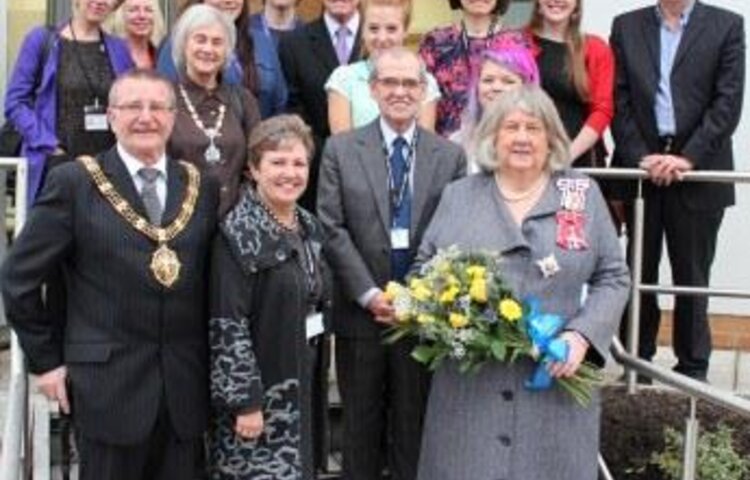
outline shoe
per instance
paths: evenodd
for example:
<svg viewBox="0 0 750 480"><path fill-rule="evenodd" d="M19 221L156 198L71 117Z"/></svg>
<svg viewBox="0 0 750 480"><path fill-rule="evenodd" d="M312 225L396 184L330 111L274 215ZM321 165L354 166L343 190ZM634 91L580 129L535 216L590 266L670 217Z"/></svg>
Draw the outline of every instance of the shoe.
<svg viewBox="0 0 750 480"><path fill-rule="evenodd" d="M653 384L653 378L639 374L637 374L636 379L637 384L644 385L648 386ZM623 383L627 383L628 379L627 378L627 373L623 373L618 379L618 381Z"/></svg>
<svg viewBox="0 0 750 480"><path fill-rule="evenodd" d="M707 376L707 371L700 369L691 369L682 367L678 365L673 368L673 372L681 374L704 383L708 383Z"/></svg>

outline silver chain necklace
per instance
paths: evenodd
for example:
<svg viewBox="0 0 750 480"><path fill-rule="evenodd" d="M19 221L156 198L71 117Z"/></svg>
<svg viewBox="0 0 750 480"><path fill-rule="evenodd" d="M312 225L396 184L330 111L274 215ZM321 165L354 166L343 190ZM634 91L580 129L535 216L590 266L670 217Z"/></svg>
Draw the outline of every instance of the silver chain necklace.
<svg viewBox="0 0 750 480"><path fill-rule="evenodd" d="M223 103L219 105L219 113L215 125L211 128L207 128L204 123L200 118L185 89L181 83L178 88L185 103L189 113L194 123L209 139L209 145L204 152L204 158L208 164L216 164L220 162L222 158L222 154L216 143L216 139L221 136L220 132L225 118L226 107Z"/></svg>

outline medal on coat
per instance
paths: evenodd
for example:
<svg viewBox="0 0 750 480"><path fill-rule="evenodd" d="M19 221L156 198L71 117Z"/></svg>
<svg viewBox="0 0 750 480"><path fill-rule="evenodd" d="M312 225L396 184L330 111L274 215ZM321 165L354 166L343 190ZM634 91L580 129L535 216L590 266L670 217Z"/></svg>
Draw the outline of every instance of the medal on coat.
<svg viewBox="0 0 750 480"><path fill-rule="evenodd" d="M584 213L585 209L587 191L590 187L590 180L585 178L572 179L568 178L557 179L556 185L561 194L561 206L562 210L557 212L556 216L557 228L556 242L559 247L568 250L583 250L589 247L585 234L586 217Z"/></svg>
<svg viewBox="0 0 750 480"><path fill-rule="evenodd" d="M171 287L179 277L180 271L182 265L175 251L169 248L166 243L162 243L159 247L153 254L151 259L150 268L157 281L167 288Z"/></svg>
<svg viewBox="0 0 750 480"><path fill-rule="evenodd" d="M156 281L166 288L171 288L180 277L182 264L176 252L170 248L167 243L172 240L183 231L190 221L194 213L199 191L200 174L196 167L186 162L180 162L188 176L188 183L183 203L175 220L167 227L156 227L135 211L132 207L116 190L95 159L89 156L83 156L78 158L92 178L99 191L109 202L116 212L134 228L155 242L158 246L151 257L149 268Z"/></svg>
<svg viewBox="0 0 750 480"><path fill-rule="evenodd" d="M216 135L209 135L210 143L204 153L204 158L208 164L212 164L219 163L221 159L221 152L215 143L215 139Z"/></svg>

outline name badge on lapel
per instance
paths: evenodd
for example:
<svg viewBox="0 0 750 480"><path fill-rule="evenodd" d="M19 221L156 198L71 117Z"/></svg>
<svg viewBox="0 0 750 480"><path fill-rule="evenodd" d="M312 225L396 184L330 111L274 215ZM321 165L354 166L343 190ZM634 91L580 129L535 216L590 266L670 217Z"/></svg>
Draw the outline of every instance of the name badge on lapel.
<svg viewBox="0 0 750 480"><path fill-rule="evenodd" d="M410 244L409 233L409 229L395 227L391 229L391 248L395 250L404 249L408 249Z"/></svg>
<svg viewBox="0 0 750 480"><path fill-rule="evenodd" d="M98 99L95 99L94 104L84 106L84 127L86 132L109 131L109 126L105 107L99 104Z"/></svg>
<svg viewBox="0 0 750 480"><path fill-rule="evenodd" d="M307 340L309 340L325 332L324 331L323 314L319 312L309 314L306 318L306 336Z"/></svg>

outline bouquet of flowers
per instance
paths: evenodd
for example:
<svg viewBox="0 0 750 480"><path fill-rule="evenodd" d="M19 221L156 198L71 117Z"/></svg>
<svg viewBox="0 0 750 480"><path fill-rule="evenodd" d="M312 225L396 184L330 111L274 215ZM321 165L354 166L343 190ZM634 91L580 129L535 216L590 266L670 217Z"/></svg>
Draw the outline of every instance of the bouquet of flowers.
<svg viewBox="0 0 750 480"><path fill-rule="evenodd" d="M417 336L421 341L411 354L415 359L434 370L447 358L457 361L462 372L476 372L488 361L513 362L522 357L530 357L539 363L535 371L525 386L533 390L549 389L555 381L547 371L547 363L554 361L563 362L567 359L569 347L567 342L557 337L565 325L561 317L541 312L535 299L517 300L503 282L500 255L489 253L464 253L453 247L441 251L421 268L418 274L411 277L407 286L391 281L386 287L386 295L393 303L396 313L396 322L387 335L386 341L392 343L406 336ZM558 384L569 393L581 406L590 403L592 389L602 381L596 366L584 362L573 377L557 379Z"/></svg>

